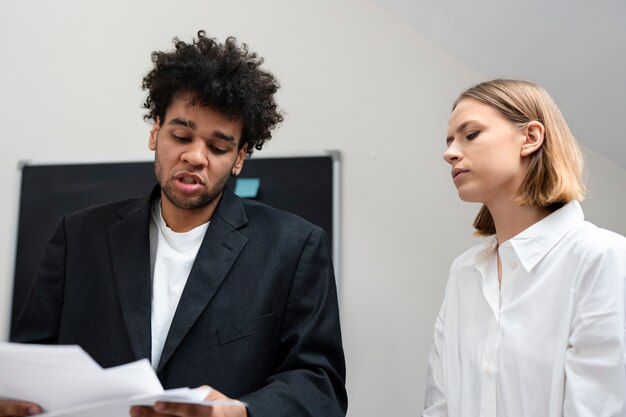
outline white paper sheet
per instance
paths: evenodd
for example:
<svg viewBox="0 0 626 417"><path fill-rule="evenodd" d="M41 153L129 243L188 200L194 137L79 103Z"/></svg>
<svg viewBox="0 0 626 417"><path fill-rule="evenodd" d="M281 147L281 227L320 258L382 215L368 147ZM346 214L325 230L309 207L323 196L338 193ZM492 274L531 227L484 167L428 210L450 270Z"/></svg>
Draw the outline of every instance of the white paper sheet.
<svg viewBox="0 0 626 417"><path fill-rule="evenodd" d="M113 368L103 369L78 346L28 345L24 344L0 343L0 396L34 402L41 406L46 417L83 417L87 415L91 417L103 417L128 416L130 406L135 405L151 406L158 401L194 403L210 405L241 404L238 402L219 402L204 401L210 390L208 386L191 390L187 388L164 391L149 361L145 359Z"/></svg>
<svg viewBox="0 0 626 417"><path fill-rule="evenodd" d="M0 342L0 358L11 358L34 364L43 364L52 365L56 363L62 364L63 367L70 367L77 370L93 370L102 369L83 349L76 345L46 345L24 344Z"/></svg>
<svg viewBox="0 0 626 417"><path fill-rule="evenodd" d="M191 390L186 388L164 391L164 393L159 395L138 395L127 398L105 401L101 401L41 414L40 417L129 417L130 413L130 407L135 405L152 406L159 401L200 404L207 405L231 405L242 404L236 401L203 401L211 388L206 387Z"/></svg>

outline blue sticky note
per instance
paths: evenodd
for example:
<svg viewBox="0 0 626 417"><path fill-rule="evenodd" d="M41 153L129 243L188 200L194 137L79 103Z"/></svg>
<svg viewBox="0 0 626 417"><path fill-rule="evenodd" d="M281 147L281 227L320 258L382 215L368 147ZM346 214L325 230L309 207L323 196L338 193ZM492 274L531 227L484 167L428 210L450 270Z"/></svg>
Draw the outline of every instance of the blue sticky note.
<svg viewBox="0 0 626 417"><path fill-rule="evenodd" d="M258 192L260 185L260 179L256 178L237 178L234 192L241 198L257 198Z"/></svg>

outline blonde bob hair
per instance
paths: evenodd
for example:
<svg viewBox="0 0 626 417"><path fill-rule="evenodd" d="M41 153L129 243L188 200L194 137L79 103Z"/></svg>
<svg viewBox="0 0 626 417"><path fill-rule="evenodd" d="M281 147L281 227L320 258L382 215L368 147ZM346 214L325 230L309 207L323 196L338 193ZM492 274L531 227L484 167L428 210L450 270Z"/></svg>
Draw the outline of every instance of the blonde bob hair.
<svg viewBox="0 0 626 417"><path fill-rule="evenodd" d="M475 99L492 107L513 124L521 128L533 120L543 124L545 131L544 141L541 147L532 154L527 174L516 194L516 201L521 205L546 208L553 211L573 200L583 200L585 191L583 180L583 158L577 143L555 102L543 88L531 82L519 80L496 79L478 84L463 92L453 105L453 111L461 100L468 98ZM487 207L483 205L474 221L474 226L478 235L492 235L496 233L494 221Z"/></svg>

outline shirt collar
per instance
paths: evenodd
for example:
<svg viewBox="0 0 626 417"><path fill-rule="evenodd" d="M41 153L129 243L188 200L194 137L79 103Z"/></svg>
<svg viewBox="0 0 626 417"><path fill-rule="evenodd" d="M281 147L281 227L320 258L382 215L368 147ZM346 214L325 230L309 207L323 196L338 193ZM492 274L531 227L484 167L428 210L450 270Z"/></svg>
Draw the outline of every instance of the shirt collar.
<svg viewBox="0 0 626 417"><path fill-rule="evenodd" d="M558 242L577 224L584 221L584 215L581 207L578 201L572 201L531 226L509 240L510 243L526 271L531 271Z"/></svg>
<svg viewBox="0 0 626 417"><path fill-rule="evenodd" d="M567 233L574 226L585 219L579 201L572 201L502 244L510 244L527 272L531 271L543 258ZM466 267L470 266L480 269L484 267L495 254L498 246L496 236L494 235L487 238L478 246L474 256L468 257L460 266Z"/></svg>

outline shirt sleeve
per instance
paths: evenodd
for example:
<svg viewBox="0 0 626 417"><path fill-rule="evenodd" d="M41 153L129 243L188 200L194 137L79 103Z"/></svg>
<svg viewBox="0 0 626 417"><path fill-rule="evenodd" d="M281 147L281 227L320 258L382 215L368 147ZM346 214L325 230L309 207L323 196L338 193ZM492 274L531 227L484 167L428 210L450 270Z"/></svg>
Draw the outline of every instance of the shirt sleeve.
<svg viewBox="0 0 626 417"><path fill-rule="evenodd" d="M574 311L569 342L565 359L565 368L564 417L588 416L599 417L626 416L626 379L625 356L626 332L625 326L626 270L626 245L621 238L618 243L586 262L574 292Z"/></svg>
<svg viewBox="0 0 626 417"><path fill-rule="evenodd" d="M443 304L436 319L433 340L429 356L429 363L423 417L447 417L446 383L445 379L444 364L442 359L443 351L443 335L444 323L442 315L443 315Z"/></svg>

